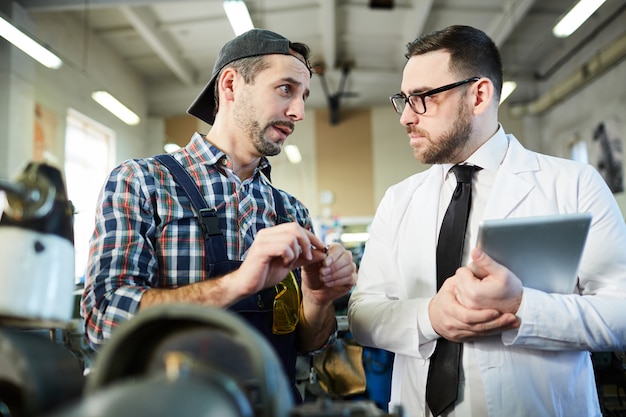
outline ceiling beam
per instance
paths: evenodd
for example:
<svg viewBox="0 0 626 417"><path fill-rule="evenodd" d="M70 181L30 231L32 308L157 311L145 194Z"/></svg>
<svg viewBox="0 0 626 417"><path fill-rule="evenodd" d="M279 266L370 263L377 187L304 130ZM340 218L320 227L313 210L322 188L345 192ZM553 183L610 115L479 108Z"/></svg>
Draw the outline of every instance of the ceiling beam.
<svg viewBox="0 0 626 417"><path fill-rule="evenodd" d="M128 20L134 28L159 57L178 78L184 85L192 85L194 81L193 71L183 62L179 59L179 55L172 40L162 33L158 31L158 23L156 18L150 8L146 7L138 8L133 8L126 6L122 6L119 10Z"/></svg>
<svg viewBox="0 0 626 417"><path fill-rule="evenodd" d="M492 39L497 46L501 47L521 21L528 13L536 0L509 0L502 3L502 13L492 21L491 25L487 28L486 32Z"/></svg>
<svg viewBox="0 0 626 417"><path fill-rule="evenodd" d="M431 13L431 9L433 4L433 0L414 0L411 8L406 11L402 33L403 35L403 40L398 47L399 48L398 57L398 61L399 68L403 68L406 62L405 56L406 52L406 44L411 41L424 32L425 23L428 17Z"/></svg>
<svg viewBox="0 0 626 417"><path fill-rule="evenodd" d="M336 9L336 0L319 0L320 14L320 25L323 56L322 58L327 69L332 69L336 67L337 46Z"/></svg>

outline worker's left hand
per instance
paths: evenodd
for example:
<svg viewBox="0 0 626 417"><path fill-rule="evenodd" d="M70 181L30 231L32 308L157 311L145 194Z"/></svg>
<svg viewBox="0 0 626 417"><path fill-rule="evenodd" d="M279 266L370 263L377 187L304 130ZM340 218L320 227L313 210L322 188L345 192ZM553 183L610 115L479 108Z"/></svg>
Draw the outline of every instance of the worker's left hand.
<svg viewBox="0 0 626 417"><path fill-rule="evenodd" d="M351 252L347 250L339 244L335 243L329 246L326 255L321 261L313 262L302 267L302 289L304 298L311 297L311 300L318 304L326 304L348 293L356 283L357 274L356 266L353 261Z"/></svg>

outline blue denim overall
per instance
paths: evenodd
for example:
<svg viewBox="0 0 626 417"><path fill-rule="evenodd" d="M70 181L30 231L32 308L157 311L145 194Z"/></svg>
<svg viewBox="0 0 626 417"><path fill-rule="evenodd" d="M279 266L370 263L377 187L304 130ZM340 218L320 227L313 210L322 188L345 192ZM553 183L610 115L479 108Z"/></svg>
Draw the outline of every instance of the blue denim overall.
<svg viewBox="0 0 626 417"><path fill-rule="evenodd" d="M241 265L242 261L229 260L227 255L225 238L219 227L219 219L215 210L208 207L197 186L189 174L179 162L170 155L165 154L154 157L160 162L167 167L178 185L182 187L188 196L194 208L203 233L205 250L205 266L211 278L222 276L236 269ZM272 332L273 316L273 304L276 291L274 287L270 287L247 297L232 305L228 309L236 313L243 318L269 341L281 361L291 387L294 401L299 404L302 400L296 386L296 366L297 352L295 331L284 335L277 335ZM282 196L276 189L272 187L278 224L291 221L287 218ZM301 284L300 270L294 271L299 287Z"/></svg>

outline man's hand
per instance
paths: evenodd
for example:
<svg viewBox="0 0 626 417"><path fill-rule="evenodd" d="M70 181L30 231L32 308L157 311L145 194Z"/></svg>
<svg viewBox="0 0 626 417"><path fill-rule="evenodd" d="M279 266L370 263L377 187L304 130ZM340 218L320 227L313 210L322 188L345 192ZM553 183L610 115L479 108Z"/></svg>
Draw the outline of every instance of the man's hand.
<svg viewBox="0 0 626 417"><path fill-rule="evenodd" d="M494 309L502 313L509 313L516 314L522 300L523 287L521 281L509 270L495 261L480 249L474 248L471 254L473 263L466 267L459 268L455 274L456 288L456 297L459 303L469 309Z"/></svg>
<svg viewBox="0 0 626 417"><path fill-rule="evenodd" d="M221 277L171 289L154 288L146 291L142 297L140 308L146 308L152 305L176 302L187 302L225 307L230 305L245 297L275 285L286 277L290 271L307 264L321 265L327 257L324 250L324 243L312 233L294 222L281 224L276 226L265 228L258 232L244 260L238 269Z"/></svg>
<svg viewBox="0 0 626 417"><path fill-rule="evenodd" d="M238 288L242 297L255 293L265 288L271 287L284 279L290 271L310 263L321 263L326 256L323 250L317 250L313 248L324 248L323 242L312 233L295 223L286 223L263 229L258 232L240 268L232 273L230 279Z"/></svg>
<svg viewBox="0 0 626 417"><path fill-rule="evenodd" d="M325 304L334 300L348 293L352 288L356 282L356 266L352 259L352 253L336 243L329 246L326 255L321 261L308 264L303 266L302 283L304 296L310 296L312 301L318 304ZM320 252L316 250L312 252Z"/></svg>
<svg viewBox="0 0 626 417"><path fill-rule="evenodd" d="M505 330L515 328L519 325L516 316L510 313L503 314L494 309L470 309L459 303L456 297L457 289L455 277L451 277L445 281L435 296L430 302L428 308L431 325L438 334L448 340L456 342L463 342L472 340L476 338L500 333Z"/></svg>
<svg viewBox="0 0 626 417"><path fill-rule="evenodd" d="M515 315L521 303L523 287L520 280L509 270L496 262L479 249L475 248L471 254L473 263L467 267L462 267L457 270L454 276L446 280L439 291L429 304L429 316L434 330L441 336L449 340L459 342L471 340L478 337L501 333L503 331L519 327L519 320Z"/></svg>
<svg viewBox="0 0 626 417"><path fill-rule="evenodd" d="M331 244L326 252L318 250L313 251L315 260L321 253L324 257L318 261L314 261L303 266L302 271L302 290L303 296L301 321L298 327L298 337L300 350L309 351L320 348L327 340L334 326L335 316L333 301L350 292L356 282L356 266L352 259L352 254L339 244Z"/></svg>

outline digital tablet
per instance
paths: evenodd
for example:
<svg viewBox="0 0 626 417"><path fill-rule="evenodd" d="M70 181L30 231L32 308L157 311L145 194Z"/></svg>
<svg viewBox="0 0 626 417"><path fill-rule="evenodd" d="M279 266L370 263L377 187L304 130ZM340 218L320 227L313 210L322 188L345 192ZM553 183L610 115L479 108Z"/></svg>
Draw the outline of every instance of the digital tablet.
<svg viewBox="0 0 626 417"><path fill-rule="evenodd" d="M477 246L499 263L507 267L522 281L523 285L550 293L572 293L576 284L578 269L591 222L591 213L575 213L554 215L484 220L480 225Z"/></svg>

